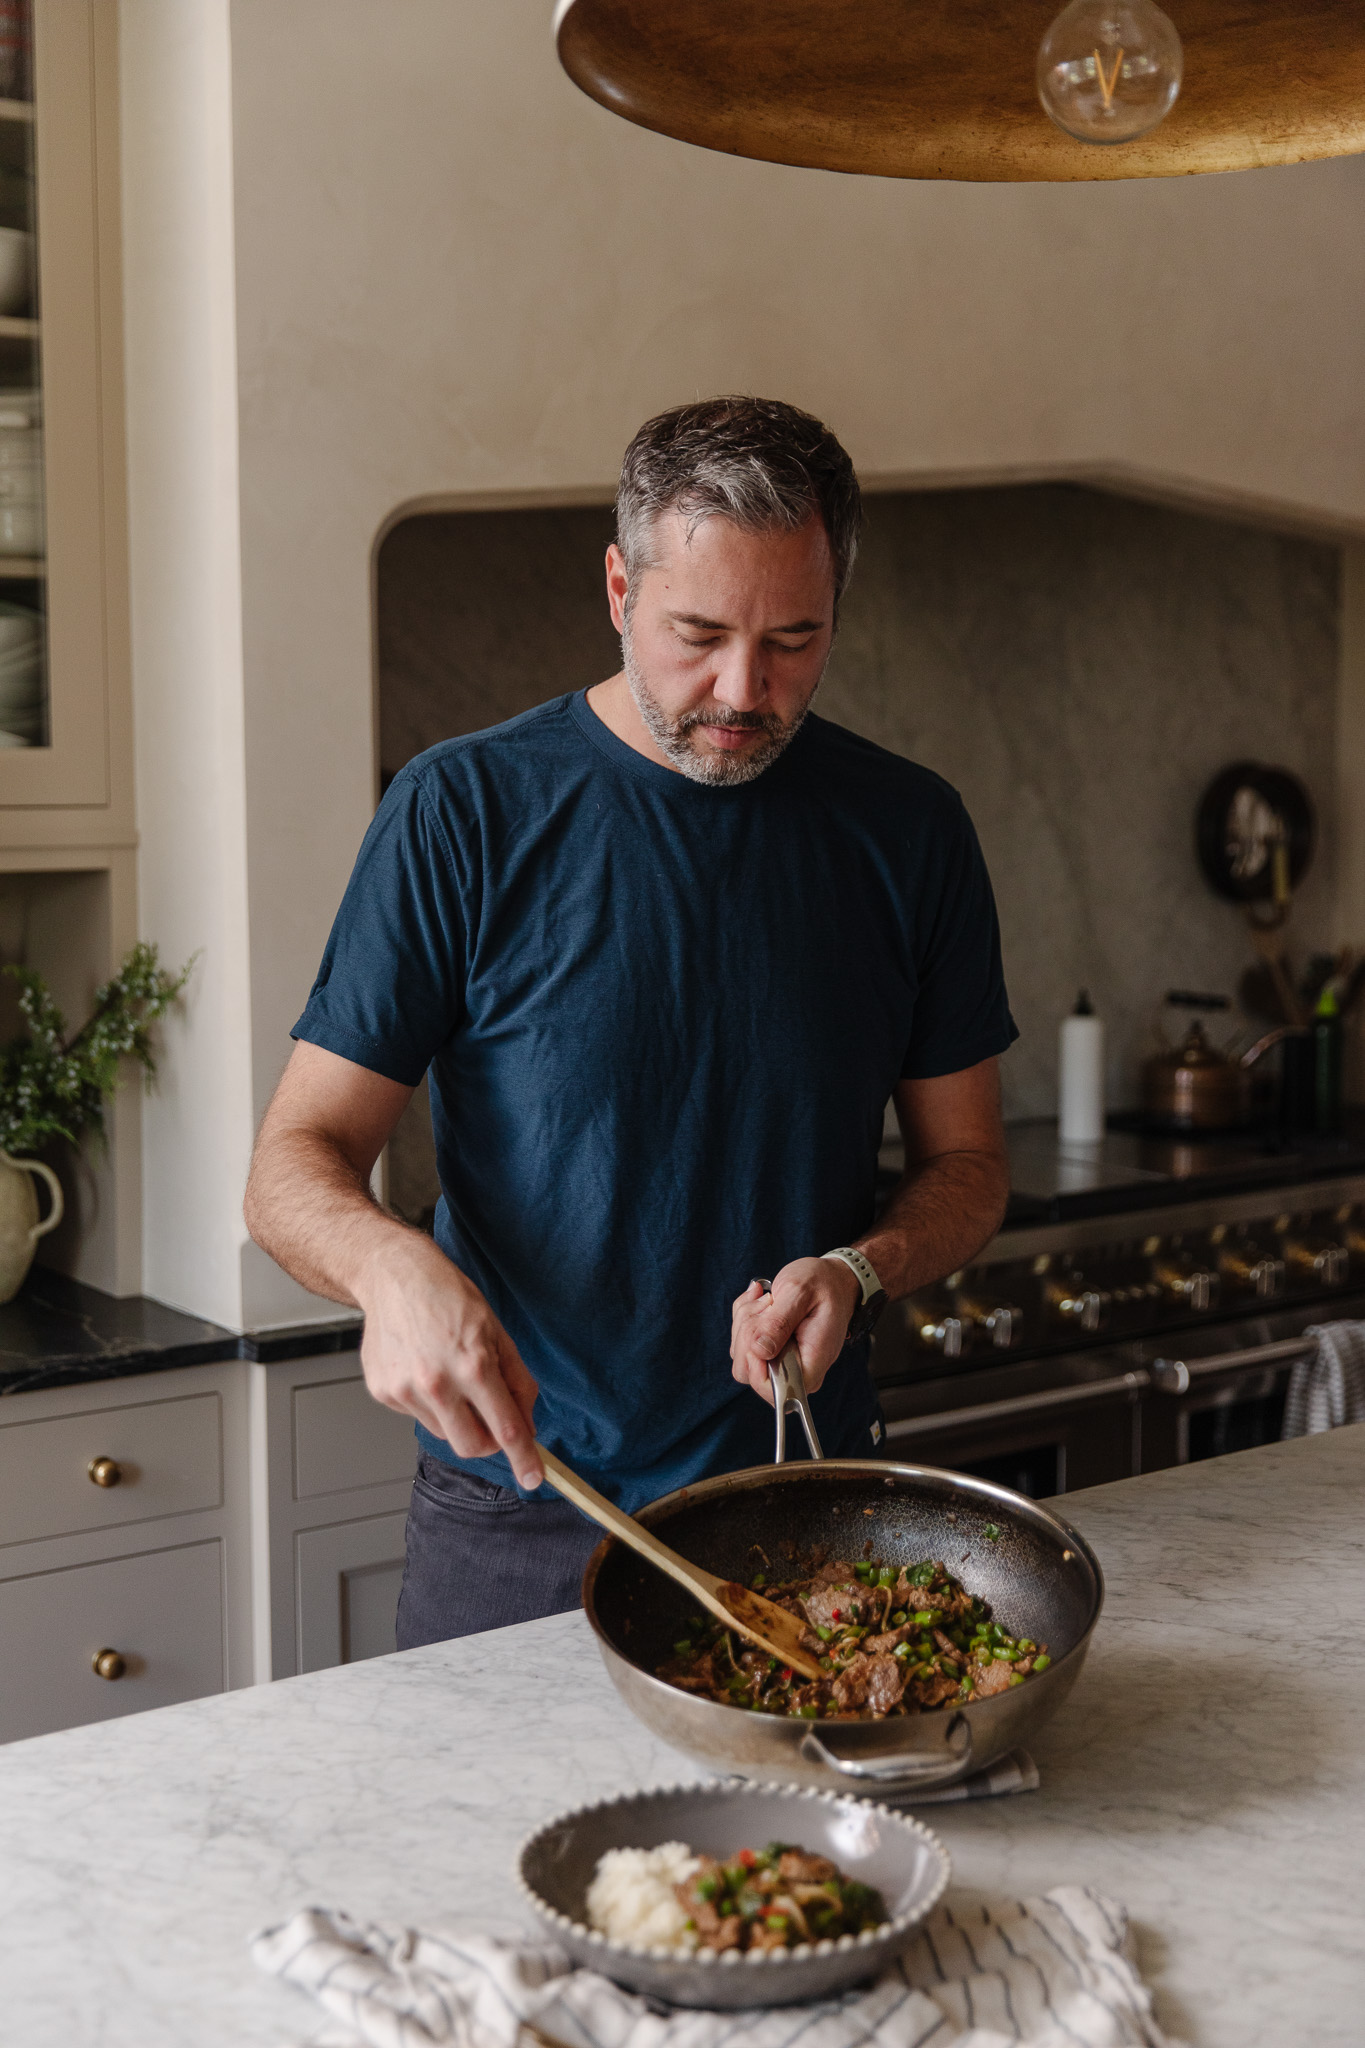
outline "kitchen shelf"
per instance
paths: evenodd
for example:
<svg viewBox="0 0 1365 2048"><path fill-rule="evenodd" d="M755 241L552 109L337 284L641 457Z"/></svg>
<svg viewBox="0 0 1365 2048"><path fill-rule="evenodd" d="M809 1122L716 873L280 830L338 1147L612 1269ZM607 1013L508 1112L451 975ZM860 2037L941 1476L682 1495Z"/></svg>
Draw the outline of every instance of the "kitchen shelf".
<svg viewBox="0 0 1365 2048"><path fill-rule="evenodd" d="M40 332L40 322L34 318L0 315L0 339L13 339L36 340Z"/></svg>
<svg viewBox="0 0 1365 2048"><path fill-rule="evenodd" d="M0 580L25 580L40 579L46 576L46 564L44 558L34 557L0 556Z"/></svg>
<svg viewBox="0 0 1365 2048"><path fill-rule="evenodd" d="M0 99L0 122L6 122L32 125L35 120L33 102L8 99Z"/></svg>

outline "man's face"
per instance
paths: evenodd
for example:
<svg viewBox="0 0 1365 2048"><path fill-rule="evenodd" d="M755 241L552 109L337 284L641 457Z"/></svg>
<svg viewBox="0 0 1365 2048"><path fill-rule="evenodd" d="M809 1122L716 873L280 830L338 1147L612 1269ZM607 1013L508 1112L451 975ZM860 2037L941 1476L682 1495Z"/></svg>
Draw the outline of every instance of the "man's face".
<svg viewBox="0 0 1365 2048"><path fill-rule="evenodd" d="M705 517L690 534L683 515L670 510L655 521L650 566L638 572L629 594L624 562L614 545L607 553L608 587L614 624L622 635L626 676L640 717L668 763L694 779L718 785L751 781L775 760L799 729L828 658L833 633L834 575L827 535L817 516L796 532L746 532L721 516Z"/></svg>

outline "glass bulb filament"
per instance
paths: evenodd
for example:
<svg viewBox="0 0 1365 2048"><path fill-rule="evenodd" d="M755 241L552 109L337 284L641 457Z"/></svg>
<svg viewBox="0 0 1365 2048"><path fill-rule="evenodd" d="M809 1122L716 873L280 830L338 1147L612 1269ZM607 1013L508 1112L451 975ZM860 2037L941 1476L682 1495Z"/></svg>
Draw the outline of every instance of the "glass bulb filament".
<svg viewBox="0 0 1365 2048"><path fill-rule="evenodd" d="M1112 71L1106 77L1102 54L1097 47L1092 53L1106 112L1112 111L1114 92L1123 62L1124 52L1120 47L1114 58Z"/></svg>
<svg viewBox="0 0 1365 2048"><path fill-rule="evenodd" d="M1049 28L1038 53L1037 84L1043 107L1055 124L1077 139L1098 144L1117 144L1147 132L1165 118L1179 93L1184 62L1179 37L1171 21L1152 0L1072 0Z"/></svg>

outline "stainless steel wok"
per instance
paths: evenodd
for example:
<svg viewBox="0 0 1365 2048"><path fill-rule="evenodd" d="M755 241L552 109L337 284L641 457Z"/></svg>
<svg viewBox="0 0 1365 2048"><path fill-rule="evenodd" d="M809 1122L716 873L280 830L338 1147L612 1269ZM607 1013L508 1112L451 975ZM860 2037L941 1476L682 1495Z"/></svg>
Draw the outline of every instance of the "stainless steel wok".
<svg viewBox="0 0 1365 2048"><path fill-rule="evenodd" d="M638 1518L682 1555L727 1578L796 1575L814 1554L854 1561L873 1553L887 1561L941 1560L976 1594L988 1599L1002 1627L1047 1644L1053 1660L1048 1671L988 1701L880 1721L798 1720L760 1714L689 1695L652 1675L687 1629L688 1594L612 1538L602 1542L589 1560L583 1583L584 1605L612 1679L632 1712L667 1743L714 1768L761 1780L902 1798L961 1779L1025 1742L1064 1702L1079 1674L1104 1597L1101 1569L1087 1542L1059 1516L1007 1488L948 1471L887 1461L826 1460L744 1470L679 1490L639 1511Z"/></svg>

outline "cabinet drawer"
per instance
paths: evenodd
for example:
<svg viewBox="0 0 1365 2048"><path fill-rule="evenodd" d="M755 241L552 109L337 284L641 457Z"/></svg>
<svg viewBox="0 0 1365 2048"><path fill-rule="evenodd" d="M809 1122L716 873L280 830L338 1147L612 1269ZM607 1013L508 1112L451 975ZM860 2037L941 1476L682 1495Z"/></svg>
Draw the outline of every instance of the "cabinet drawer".
<svg viewBox="0 0 1365 2048"><path fill-rule="evenodd" d="M216 1392L0 1425L0 1546L114 1527L162 1516L218 1507L222 1499L221 1403ZM100 1485L91 1477L91 1467L102 1459L118 1469L116 1484Z"/></svg>
<svg viewBox="0 0 1365 2048"><path fill-rule="evenodd" d="M223 1545L210 1541L0 1582L0 1740L11 1740L191 1699L224 1689ZM117 1651L127 1665L124 1675L111 1680L95 1674L92 1661L101 1650Z"/></svg>
<svg viewBox="0 0 1365 2048"><path fill-rule="evenodd" d="M412 1419L381 1406L370 1396L362 1378L354 1376L293 1389L294 1497L301 1500L374 1485L410 1480L415 1470L416 1446Z"/></svg>

